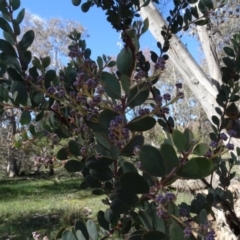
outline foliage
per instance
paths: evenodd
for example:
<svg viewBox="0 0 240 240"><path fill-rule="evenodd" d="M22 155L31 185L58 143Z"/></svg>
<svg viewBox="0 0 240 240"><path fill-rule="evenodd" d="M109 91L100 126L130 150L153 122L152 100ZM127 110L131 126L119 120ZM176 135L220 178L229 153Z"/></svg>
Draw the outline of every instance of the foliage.
<svg viewBox="0 0 240 240"><path fill-rule="evenodd" d="M211 141L210 146L195 140L191 131L187 128L182 131L177 129L169 109L170 105L184 97L181 83L177 83L174 97L167 93L161 93L156 84L165 68L168 57L167 52L171 44L171 36L183 29L187 30L190 24L205 25L208 21L208 15L214 8L211 0L201 0L196 7L191 6L198 1L174 1L175 7L168 18L168 26L163 26L161 33L165 39L163 44L157 43L159 54L151 51L151 59L154 63L154 71L149 73L150 65L140 50L139 40L148 28L148 20L133 22L133 18L138 16L138 10L150 3L146 0L141 7L139 1L123 2L99 2L87 1L81 5L82 11L87 12L94 4L106 11L107 19L117 31L122 31L122 39L125 44L118 56L116 62L111 60L104 55L98 57L96 62L91 59L91 49L87 48L86 43L77 31L72 31L68 37L73 41L69 47L70 63L58 73L52 69L47 69L49 58L33 58L29 48L34 41L35 33L29 29L19 41L20 30L19 21L13 17L20 0L13 0L8 3L4 1L0 6L3 16L0 22L0 26L8 35L0 41L2 81L1 102L2 109L16 108L22 111L21 123L27 125L32 139L40 139L45 136L50 137L57 136L58 140L66 139L68 143L62 146L56 155L59 161L67 160L64 166L70 172L81 172L85 180L81 184L82 189L92 188L92 195L106 195L102 202L108 207L106 211L100 210L97 215L98 224L103 231L105 240L117 231L123 237L130 239L214 239L214 231L208 215L212 214L212 207L218 204L230 213L229 223L233 229L239 230L239 220L234 212L233 194L228 189L235 173L231 171L240 153L237 147L237 157L233 152L227 161L223 161L221 156L235 147L230 142L232 137L237 137L230 115L226 116L227 111L239 98L239 68L240 36L236 33L232 38L232 46L226 52L228 56L224 57L223 80L216 100L219 106L212 118L213 130L210 134ZM207 195L200 194L189 204L184 202L179 205L176 204L176 197L167 187L179 178L184 179L202 179L209 191ZM99 229L91 220L78 223L72 231L66 230L57 237L63 239L98 239ZM143 133L153 128L158 123L166 133L166 137L160 146L152 146L144 143ZM211 181L207 182L204 178L215 172L220 176L220 186L214 190ZM136 107L140 108L137 115L131 118L129 112L134 111ZM117 65L117 73L109 73L108 68ZM80 5L82 1L72 1L75 6ZM36 119L32 119L32 112L38 113ZM39 121L38 127L33 125L34 121ZM197 6L203 15L199 17ZM186 9L184 15L180 14L182 9ZM13 24L12 29L7 20ZM33 65L29 67L31 60Z"/></svg>

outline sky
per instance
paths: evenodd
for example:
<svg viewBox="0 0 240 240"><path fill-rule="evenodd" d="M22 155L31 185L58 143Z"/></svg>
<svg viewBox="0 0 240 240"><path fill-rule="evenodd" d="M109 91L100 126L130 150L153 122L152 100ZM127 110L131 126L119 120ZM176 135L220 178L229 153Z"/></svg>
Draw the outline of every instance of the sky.
<svg viewBox="0 0 240 240"><path fill-rule="evenodd" d="M21 0L21 8L24 8L32 13L37 15L42 18L47 19L54 17L54 18L58 18L72 20L80 22L87 31L89 35L86 39L87 45L92 51L92 59L96 60L97 56L102 56L102 54L109 56L117 56L120 50L120 46L116 43L121 42L119 31L118 34L111 26L109 22L107 22L105 13L99 8L93 7L86 13L83 13L80 8L73 5L71 0L49 0ZM141 50L149 49L159 53L156 45L156 41L153 37L149 31L140 39ZM182 38L184 43L186 43L189 50L192 54L195 59L199 62L200 56L198 49L198 45L197 41L185 36ZM169 8L173 7L170 5Z"/></svg>

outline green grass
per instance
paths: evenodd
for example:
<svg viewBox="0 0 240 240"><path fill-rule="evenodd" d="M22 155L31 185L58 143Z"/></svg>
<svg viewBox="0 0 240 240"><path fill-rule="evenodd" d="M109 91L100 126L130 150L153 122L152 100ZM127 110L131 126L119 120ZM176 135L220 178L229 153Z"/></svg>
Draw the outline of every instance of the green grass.
<svg viewBox="0 0 240 240"><path fill-rule="evenodd" d="M87 217L91 218L96 222L97 211L106 209L106 207L101 200L105 196L95 196L91 194L91 190L87 190L81 191L79 187L82 178L78 176L69 175L65 172L57 171L56 175L48 178L46 174L38 178L27 179L27 177L10 179L2 177L0 181L0 240L4 240L8 239L13 240L21 240L32 239L32 232L36 231L44 236L47 235L51 240L54 239L58 231L63 227L71 227L77 219L87 218L85 217L83 211L85 206L92 210L92 214ZM190 203L194 197L189 193L178 193L176 205L185 202ZM119 239L115 236L112 236L114 240Z"/></svg>
<svg viewBox="0 0 240 240"><path fill-rule="evenodd" d="M72 225L76 219L81 219L83 216L83 210L86 206L93 210L92 216L96 216L97 211L101 209L105 209L105 207L100 200L102 197L93 196L90 191L83 191L79 190L79 185L81 181L81 178L68 176L64 177L58 179L57 181L55 177L47 178L30 179L20 178L12 179L4 178L0 180L0 239L4 240L9 238L11 240L19 240L32 239L32 232L36 231L53 239L56 234L61 227L67 227Z"/></svg>

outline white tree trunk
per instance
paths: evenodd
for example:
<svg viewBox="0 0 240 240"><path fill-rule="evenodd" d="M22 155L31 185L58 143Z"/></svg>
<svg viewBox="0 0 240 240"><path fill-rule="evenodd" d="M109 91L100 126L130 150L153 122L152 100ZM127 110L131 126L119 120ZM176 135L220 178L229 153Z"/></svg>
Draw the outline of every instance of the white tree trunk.
<svg viewBox="0 0 240 240"><path fill-rule="evenodd" d="M211 120L211 117L215 111L215 107L217 106L216 100L217 91L213 84L210 83L210 81L197 63L185 47L177 36L173 34L171 39L170 48L168 54L170 59L176 67L191 90L200 103L202 107L207 115L209 120ZM161 34L161 30L164 25L167 25L166 22L152 2L146 7L141 8L140 14L143 19L148 18L149 20L149 29L157 41L163 43L163 38ZM142 0L140 1L142 4Z"/></svg>

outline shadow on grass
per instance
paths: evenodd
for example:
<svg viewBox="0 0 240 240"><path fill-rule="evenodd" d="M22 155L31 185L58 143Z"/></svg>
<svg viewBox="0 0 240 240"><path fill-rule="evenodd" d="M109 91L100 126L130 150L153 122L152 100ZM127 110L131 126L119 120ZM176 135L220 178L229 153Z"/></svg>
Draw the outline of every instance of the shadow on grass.
<svg viewBox="0 0 240 240"><path fill-rule="evenodd" d="M39 197L43 196L44 197L56 195L62 195L67 193L71 193L75 192L80 191L80 187L81 178L71 178L63 179L59 181L56 181L55 178L39 179L29 179L25 180L18 178L12 180L4 179L0 180L0 190L1 192L0 197L0 201L7 201L16 200L15 198L21 197L25 197L37 195Z"/></svg>
<svg viewBox="0 0 240 240"><path fill-rule="evenodd" d="M82 218L81 212L72 212L67 209L64 211L58 211L56 210L51 213L46 215L38 213L39 214L24 214L7 217L1 217L0 224L0 239L22 240L33 239L32 232L36 232L40 233L42 237L47 236L51 239L55 239L58 231L63 227L68 227L74 224L75 220L81 220Z"/></svg>

